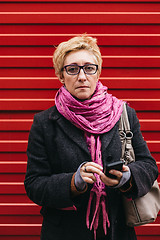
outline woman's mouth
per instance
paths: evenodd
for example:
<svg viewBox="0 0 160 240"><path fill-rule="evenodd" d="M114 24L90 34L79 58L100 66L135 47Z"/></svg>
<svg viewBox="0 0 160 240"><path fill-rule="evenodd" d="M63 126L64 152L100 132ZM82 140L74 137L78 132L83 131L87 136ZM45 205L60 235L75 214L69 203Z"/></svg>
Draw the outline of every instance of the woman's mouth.
<svg viewBox="0 0 160 240"><path fill-rule="evenodd" d="M90 88L87 86L81 86L77 87L77 89L82 88Z"/></svg>

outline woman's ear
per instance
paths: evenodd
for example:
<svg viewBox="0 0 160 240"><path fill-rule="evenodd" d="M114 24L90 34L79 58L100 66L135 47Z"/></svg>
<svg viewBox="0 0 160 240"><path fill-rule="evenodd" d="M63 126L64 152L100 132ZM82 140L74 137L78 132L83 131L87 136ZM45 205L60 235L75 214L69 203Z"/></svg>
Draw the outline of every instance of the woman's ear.
<svg viewBox="0 0 160 240"><path fill-rule="evenodd" d="M58 78L59 78L59 80L63 85L65 83L63 73L61 73Z"/></svg>
<svg viewBox="0 0 160 240"><path fill-rule="evenodd" d="M63 85L65 83L64 78L59 78L60 81Z"/></svg>
<svg viewBox="0 0 160 240"><path fill-rule="evenodd" d="M61 83L64 84L64 80L61 80Z"/></svg>

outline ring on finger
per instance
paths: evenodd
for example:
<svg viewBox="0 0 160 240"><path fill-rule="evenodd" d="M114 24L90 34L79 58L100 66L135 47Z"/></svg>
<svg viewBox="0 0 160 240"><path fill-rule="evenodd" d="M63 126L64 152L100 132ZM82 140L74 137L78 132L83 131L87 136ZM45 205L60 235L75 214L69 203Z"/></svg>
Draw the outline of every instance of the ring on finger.
<svg viewBox="0 0 160 240"><path fill-rule="evenodd" d="M87 172L86 166L85 165L84 171Z"/></svg>

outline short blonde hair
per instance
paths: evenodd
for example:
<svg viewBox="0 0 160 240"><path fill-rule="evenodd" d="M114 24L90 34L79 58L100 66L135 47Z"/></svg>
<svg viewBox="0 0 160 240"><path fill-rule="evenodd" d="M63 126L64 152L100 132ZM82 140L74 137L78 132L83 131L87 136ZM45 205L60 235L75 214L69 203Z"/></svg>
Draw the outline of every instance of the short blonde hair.
<svg viewBox="0 0 160 240"><path fill-rule="evenodd" d="M83 34L83 35L75 37L72 38L67 41L60 43L56 49L53 56L53 62L55 70L55 73L59 79L60 78L62 77L62 71L64 64L65 57L71 52L74 51L80 50L82 49L87 50L93 53L96 59L98 66L98 73L100 76L102 65L102 59L100 50L97 44L97 39L89 36L85 34Z"/></svg>

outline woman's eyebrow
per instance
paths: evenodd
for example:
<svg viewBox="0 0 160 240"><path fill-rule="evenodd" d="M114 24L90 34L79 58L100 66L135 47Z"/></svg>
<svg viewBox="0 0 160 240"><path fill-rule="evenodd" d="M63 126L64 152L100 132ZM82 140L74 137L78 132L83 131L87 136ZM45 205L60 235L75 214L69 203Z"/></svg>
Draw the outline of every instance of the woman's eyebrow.
<svg viewBox="0 0 160 240"><path fill-rule="evenodd" d="M89 64L94 64L96 63L89 62L85 62L84 65ZM79 64L75 62L76 63L72 63L66 65L79 65Z"/></svg>

